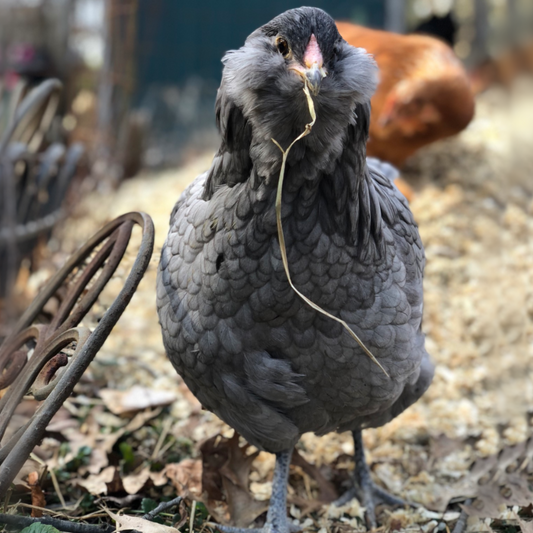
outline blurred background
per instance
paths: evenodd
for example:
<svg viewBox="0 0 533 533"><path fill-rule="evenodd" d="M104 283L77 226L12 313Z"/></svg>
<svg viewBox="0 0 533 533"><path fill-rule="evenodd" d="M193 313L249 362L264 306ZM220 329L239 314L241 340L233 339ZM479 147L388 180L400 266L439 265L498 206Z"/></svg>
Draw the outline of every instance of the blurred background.
<svg viewBox="0 0 533 533"><path fill-rule="evenodd" d="M221 73L221 59L225 51L240 46L251 31L287 8L297 7L300 3L277 0L261 4L238 0L222 2L209 0L199 3L174 2L167 0L0 0L0 73L2 77L3 103L19 79L32 85L48 77L57 76L64 84L59 116L61 133L70 139L83 141L94 165L105 164L106 175L118 180L135 174L141 166L156 167L179 164L193 154L216 145L213 108ZM492 64L492 81L507 82L521 69L533 69L533 4L527 0L319 0L313 4L328 11L334 18L402 33L419 31L436 35L450 43L458 56L471 71Z"/></svg>

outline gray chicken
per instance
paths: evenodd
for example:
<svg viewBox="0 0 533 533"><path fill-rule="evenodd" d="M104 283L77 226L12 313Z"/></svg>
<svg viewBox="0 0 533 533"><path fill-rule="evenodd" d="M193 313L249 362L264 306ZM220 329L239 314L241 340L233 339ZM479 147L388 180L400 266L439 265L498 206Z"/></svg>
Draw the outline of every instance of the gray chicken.
<svg viewBox="0 0 533 533"><path fill-rule="evenodd" d="M347 497L358 496L367 509L368 526L375 526L374 503L403 504L372 483L362 447L361 428L384 425L418 399L428 387L434 374L421 331L424 253L418 230L407 204L390 180L393 168L366 159L371 97L377 83L376 63L362 50L348 45L339 34L332 18L320 9L305 7L285 12L251 34L242 48L227 53L215 111L222 141L210 169L195 180L182 195L172 213L168 237L162 251L157 286L157 305L166 351L175 368L204 407L212 411L254 445L276 455L272 498L263 531L285 533L293 530L286 516L286 487L292 450L302 433L354 432L356 469L354 488ZM288 156L283 192L282 219L291 276L297 289L328 312L346 321L387 372L383 372L340 324L312 309L291 289L282 262L276 226L275 199L282 157L272 138L286 149L310 120L303 75L310 87L318 119L309 135L295 144ZM220 526L224 532L250 531Z"/></svg>

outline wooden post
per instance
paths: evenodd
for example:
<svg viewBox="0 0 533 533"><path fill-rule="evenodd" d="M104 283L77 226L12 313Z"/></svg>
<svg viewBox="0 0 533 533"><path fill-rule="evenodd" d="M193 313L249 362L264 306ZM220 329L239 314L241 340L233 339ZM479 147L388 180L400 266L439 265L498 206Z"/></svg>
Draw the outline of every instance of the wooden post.
<svg viewBox="0 0 533 533"><path fill-rule="evenodd" d="M472 45L472 53L470 57L470 62L474 64L478 63L486 57L488 53L488 42L489 20L489 5L487 0L475 0L475 20L474 24L475 28L475 36Z"/></svg>
<svg viewBox="0 0 533 533"><path fill-rule="evenodd" d="M406 29L406 0L386 0L385 7L385 22L384 26L386 30L398 33L405 33Z"/></svg>

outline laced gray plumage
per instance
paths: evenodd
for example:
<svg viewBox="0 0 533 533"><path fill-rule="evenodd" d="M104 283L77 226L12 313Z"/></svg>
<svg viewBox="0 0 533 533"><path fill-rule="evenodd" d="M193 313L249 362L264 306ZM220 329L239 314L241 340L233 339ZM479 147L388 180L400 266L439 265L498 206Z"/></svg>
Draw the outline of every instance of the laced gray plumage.
<svg viewBox="0 0 533 533"><path fill-rule="evenodd" d="M275 453L290 451L302 433L354 430L385 424L419 398L430 384L434 369L425 350L422 329L424 250L408 204L392 183L396 170L366 157L371 95L376 85L376 66L364 50L353 48L342 41L331 18L318 8L289 10L250 35L243 47L225 55L223 76L216 103L216 115L222 141L210 169L187 188L173 209L168 237L162 251L157 286L157 304L165 347L173 365L205 408L210 409L257 447ZM281 34L292 47L292 61L300 61L312 34L316 35L327 73L314 100L317 120L310 135L295 144L288 157L284 183L282 216L291 275L296 288L321 307L346 321L384 367L390 379L371 361L341 326L308 307L290 288L283 268L276 229L275 193L282 157L272 138L286 148L310 120L300 77L287 68L288 60L277 51L274 38Z"/></svg>

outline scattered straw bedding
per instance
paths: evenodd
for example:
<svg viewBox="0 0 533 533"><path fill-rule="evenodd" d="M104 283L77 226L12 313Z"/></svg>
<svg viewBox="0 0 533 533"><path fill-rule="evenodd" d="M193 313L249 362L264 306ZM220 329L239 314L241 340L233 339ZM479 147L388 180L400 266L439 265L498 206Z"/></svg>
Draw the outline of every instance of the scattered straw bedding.
<svg viewBox="0 0 533 533"><path fill-rule="evenodd" d="M533 273L533 202L533 142L528 139L533 111L532 80L524 80L513 98L496 88L479 97L476 117L468 129L456 138L433 145L411 160L403 173L418 191L411 207L419 224L427 255L424 328L427 335L427 347L437 365L435 380L423 399L385 427L363 432L369 460L376 478L391 491L434 510L449 496L449 488L465 478L468 467L477 458L489 456L504 446L524 441L531 429L530 414L533 410ZM137 384L175 392L178 398L171 410L172 434L189 436L195 444L219 431L228 436L232 432L212 415L200 410L165 358L156 317L154 290L156 268L173 204L187 184L210 164L210 154L176 170L144 175L123 184L119 190L88 194L56 237L61 246L55 260L72 250L106 220L130 210L144 210L153 217L156 229L156 249L150 268L134 299L93 364L92 373L105 373L108 388L125 389ZM352 468L348 455L354 450L349 434L316 437L309 434L302 437L299 452L327 476ZM429 531L438 526L442 515L418 510L382 511L381 520L388 529ZM360 508L356 503L339 511L329 507L309 528L362 529ZM268 499L273 458L262 452L255 461L251 475L251 489L257 499ZM473 531L489 528L486 520L470 517L468 528ZM459 513L453 511L443 518L452 525ZM31 280L36 286L44 274L40 273ZM298 517L301 509L292 505L292 515ZM125 270L116 274L117 289Z"/></svg>

